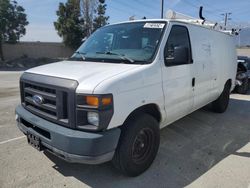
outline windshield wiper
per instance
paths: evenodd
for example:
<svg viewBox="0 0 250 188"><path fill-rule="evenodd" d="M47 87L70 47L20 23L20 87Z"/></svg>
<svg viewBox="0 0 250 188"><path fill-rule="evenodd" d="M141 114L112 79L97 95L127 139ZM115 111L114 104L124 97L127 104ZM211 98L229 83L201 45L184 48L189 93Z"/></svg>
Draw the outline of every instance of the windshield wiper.
<svg viewBox="0 0 250 188"><path fill-rule="evenodd" d="M82 52L76 51L75 53L80 55L83 60L87 59L86 58L85 55L87 54Z"/></svg>
<svg viewBox="0 0 250 188"><path fill-rule="evenodd" d="M122 59L122 60L126 60L130 62L130 63L134 63L135 61L132 59L128 57L123 54L119 54L109 51L105 52L95 52L98 54L115 55Z"/></svg>

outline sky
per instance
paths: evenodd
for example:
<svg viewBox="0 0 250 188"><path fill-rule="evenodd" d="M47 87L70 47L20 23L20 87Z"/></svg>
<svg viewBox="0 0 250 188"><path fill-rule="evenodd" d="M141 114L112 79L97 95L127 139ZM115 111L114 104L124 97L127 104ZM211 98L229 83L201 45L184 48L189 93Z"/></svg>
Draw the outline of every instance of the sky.
<svg viewBox="0 0 250 188"><path fill-rule="evenodd" d="M164 14L169 9L189 15L198 18L199 6L203 6L204 11L203 15L208 20L219 22L223 22L223 18L222 14L227 12L232 14L230 16L229 24L236 25L242 27L250 27L250 0L164 0ZM56 11L58 8L59 2L66 2L66 0L16 0L18 4L24 7L29 23L30 24L26 27L27 31L25 36L21 38L21 41L30 41L53 42L58 42L62 41L54 28L53 22L57 20ZM107 8L106 14L110 16L109 23L114 23L128 20L132 16L139 19L145 16L147 18L160 18L161 12L161 0L106 0Z"/></svg>

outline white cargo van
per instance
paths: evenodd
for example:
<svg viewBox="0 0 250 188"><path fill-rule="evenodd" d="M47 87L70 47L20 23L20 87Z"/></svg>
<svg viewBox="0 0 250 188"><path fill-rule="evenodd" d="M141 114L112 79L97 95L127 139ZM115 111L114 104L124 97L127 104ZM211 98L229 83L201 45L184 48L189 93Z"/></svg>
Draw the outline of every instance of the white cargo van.
<svg viewBox="0 0 250 188"><path fill-rule="evenodd" d="M16 109L17 124L21 131L27 135L28 142L39 150L45 149L68 162L80 163L97 164L112 160L113 164L126 175L135 176L145 171L152 163L157 153L160 141L160 129L190 113L210 103L214 112L223 113L228 105L230 93L234 86L236 71L236 52L232 36L199 23L175 19L158 19L156 20L144 20L127 22L109 25L98 30L89 38L84 43L69 60L37 67L24 72L20 79L21 103Z"/></svg>

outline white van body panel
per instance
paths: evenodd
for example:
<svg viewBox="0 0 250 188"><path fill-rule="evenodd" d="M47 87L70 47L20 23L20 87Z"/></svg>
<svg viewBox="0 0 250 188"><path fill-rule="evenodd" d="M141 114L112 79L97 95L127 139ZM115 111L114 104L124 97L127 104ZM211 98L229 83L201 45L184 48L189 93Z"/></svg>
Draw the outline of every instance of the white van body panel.
<svg viewBox="0 0 250 188"><path fill-rule="evenodd" d="M94 90L94 94L107 93L112 93L114 100L114 114L111 120L109 127L110 128L116 127L118 125L122 125L128 116L136 109L144 105L151 104L156 104L161 114L162 121L164 121L166 117L165 118L164 97L162 90L161 71L160 65L157 60L156 62L148 65L144 65L139 68L131 70L128 72L119 74L111 78L105 80L97 86Z"/></svg>
<svg viewBox="0 0 250 188"><path fill-rule="evenodd" d="M194 24L170 20L157 20L168 22L165 32L154 60L151 64L143 65L116 64L110 63L82 62L66 61L42 66L28 70L27 72L51 76L76 80L79 84L75 94L112 94L114 101L114 113L107 129L121 126L131 113L139 107L149 104L155 104L161 114L161 119L160 126L161 128L215 100L219 97L227 80L231 80L232 85L231 90L233 89L235 81L236 69L236 52L233 37L227 34L200 26ZM191 45L193 62L192 64L182 65L170 67L166 67L164 63L164 49L168 36L173 25L181 25L188 28ZM195 86L192 88L192 79L195 78ZM149 20L142 20L147 22Z"/></svg>
<svg viewBox="0 0 250 188"><path fill-rule="evenodd" d="M232 87L233 90L236 71L236 54L233 37L227 34L191 24L170 21L168 25L157 55L155 61L150 65L144 65L142 69L137 69L124 74L122 74L104 81L96 87L94 93L104 93L109 90L113 93L115 102L114 109L122 109L120 110L114 110L114 115L110 123L109 129L123 123L131 112L135 109L146 104L157 104L162 115L160 126L162 128L190 113L217 99L221 93L227 80L231 79ZM188 27L191 43L193 60L192 64L169 67L164 66L163 51L172 25L180 25ZM160 84L159 79L162 79L162 88L164 95L160 95ZM192 88L192 78L195 78L195 87ZM160 78L159 65L161 66L162 78ZM165 102L163 103L163 98Z"/></svg>
<svg viewBox="0 0 250 188"><path fill-rule="evenodd" d="M233 37L227 34L202 27L194 25L190 26L190 24L188 27L192 44L192 49L194 64L194 68L196 81L196 85L194 89L194 105L195 109L201 108L206 103L216 100L223 90L225 84L227 80L231 79L232 83L232 88L234 87L234 83L237 66L235 62L236 62L236 55L235 46L233 41Z"/></svg>
<svg viewBox="0 0 250 188"><path fill-rule="evenodd" d="M160 63L162 68L162 75L163 89L165 97L165 109L167 118L161 124L161 128L169 124L191 112L193 108L193 99L194 101L193 93L193 89L191 85L193 76L193 64L189 64L176 66L166 66L164 60L164 51L172 26L176 24L170 22L169 23L166 31L161 46L161 50L160 55L161 59ZM183 24L177 24L178 25L183 26Z"/></svg>
<svg viewBox="0 0 250 188"><path fill-rule="evenodd" d="M138 65L121 64L107 63L90 62L80 61L61 61L63 62L59 62L45 65L30 69L26 72L56 77L70 79L78 81L79 84L77 88L77 93L89 94L93 93L94 88L101 82L106 79L124 72L141 67Z"/></svg>

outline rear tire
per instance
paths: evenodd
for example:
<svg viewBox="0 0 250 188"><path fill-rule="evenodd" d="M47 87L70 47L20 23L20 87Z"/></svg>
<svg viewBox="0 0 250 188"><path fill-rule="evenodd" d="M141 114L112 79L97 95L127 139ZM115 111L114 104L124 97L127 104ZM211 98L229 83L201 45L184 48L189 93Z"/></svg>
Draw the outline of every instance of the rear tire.
<svg viewBox="0 0 250 188"><path fill-rule="evenodd" d="M149 168L155 158L158 151L160 140L159 125L155 118L147 114L143 114L136 117L132 118L126 123L123 125L122 130L121 136L112 162L115 167L121 172L125 175L129 176L134 177L139 175Z"/></svg>
<svg viewBox="0 0 250 188"><path fill-rule="evenodd" d="M212 111L216 112L217 113L221 113L225 112L227 108L229 103L230 89L231 88L229 83L227 83L224 88L223 91L217 100L213 101L211 105L212 109Z"/></svg>
<svg viewBox="0 0 250 188"><path fill-rule="evenodd" d="M236 86L236 92L240 94L246 94L248 90L248 78L246 78L242 81L242 85L240 86Z"/></svg>

